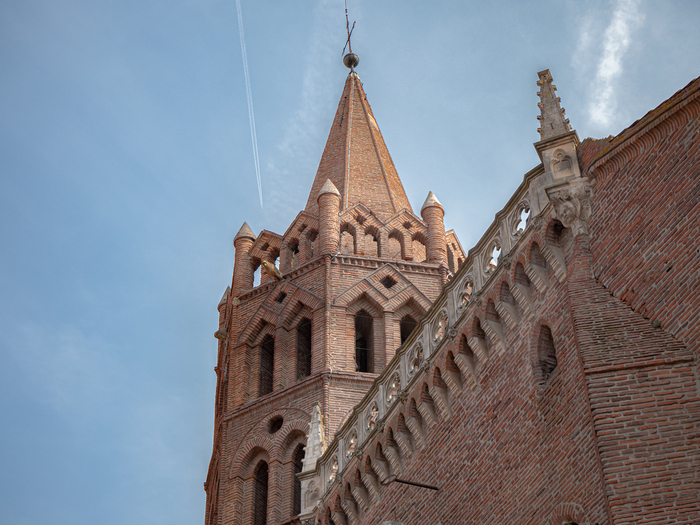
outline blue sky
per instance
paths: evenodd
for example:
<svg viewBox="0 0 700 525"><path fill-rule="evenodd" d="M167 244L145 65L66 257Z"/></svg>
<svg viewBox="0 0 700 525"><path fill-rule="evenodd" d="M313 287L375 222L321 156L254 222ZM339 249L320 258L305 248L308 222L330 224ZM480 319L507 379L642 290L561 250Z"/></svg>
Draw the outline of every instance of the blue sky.
<svg viewBox="0 0 700 525"><path fill-rule="evenodd" d="M0 416L0 521L13 524L187 524L204 522L204 479L212 447L216 306L232 275L233 237L243 222L281 233L304 206L347 72L341 62L345 28L343 0L241 0L256 126L264 207L259 204L235 1L152 1L6 0L0 3ZM533 1L506 2L349 0L350 19L357 21L352 48L361 57L358 72L412 204L417 211L431 189L446 207L446 227L455 228L466 250L473 245L537 159L537 71L550 68L571 123L581 138L616 134L700 74L700 3L693 0Z"/></svg>

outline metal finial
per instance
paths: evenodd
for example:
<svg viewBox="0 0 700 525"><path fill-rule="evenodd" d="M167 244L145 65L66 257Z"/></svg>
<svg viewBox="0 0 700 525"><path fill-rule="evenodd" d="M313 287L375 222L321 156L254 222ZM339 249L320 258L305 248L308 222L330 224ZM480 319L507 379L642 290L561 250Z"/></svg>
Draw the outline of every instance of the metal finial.
<svg viewBox="0 0 700 525"><path fill-rule="evenodd" d="M343 60L343 64L348 68L352 70L353 69L359 64L359 56L353 53L349 53L344 56Z"/></svg>
<svg viewBox="0 0 700 525"><path fill-rule="evenodd" d="M355 20L351 29L349 23L347 7L347 0L345 0L345 11L346 21L347 39L345 45L343 49L344 54L346 46L349 52L343 58L343 62L345 66L352 70L359 64L359 57L352 52L351 41L351 35L354 29L355 25Z"/></svg>

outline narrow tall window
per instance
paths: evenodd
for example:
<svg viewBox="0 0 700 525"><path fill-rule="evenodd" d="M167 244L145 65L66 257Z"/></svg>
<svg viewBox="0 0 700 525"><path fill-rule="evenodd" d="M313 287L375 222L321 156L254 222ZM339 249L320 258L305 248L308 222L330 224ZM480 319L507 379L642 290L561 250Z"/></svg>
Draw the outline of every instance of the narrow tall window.
<svg viewBox="0 0 700 525"><path fill-rule="evenodd" d="M274 354L274 338L267 334L263 339L261 344L260 365L259 388L259 396L263 396L272 392L273 390Z"/></svg>
<svg viewBox="0 0 700 525"><path fill-rule="evenodd" d="M411 316L407 315L401 319L400 324L400 334L401 344L403 344L410 335L417 325L417 323Z"/></svg>
<svg viewBox="0 0 700 525"><path fill-rule="evenodd" d="M253 525L267 525L267 510L268 488L268 467L267 462L261 461L256 467L254 475L254 506Z"/></svg>
<svg viewBox="0 0 700 525"><path fill-rule="evenodd" d="M296 474L302 471L304 455L304 447L301 443L295 450L293 456L292 477L293 475L293 506L292 515L297 515L301 513L301 483Z"/></svg>
<svg viewBox="0 0 700 525"><path fill-rule="evenodd" d="M302 319L297 328L297 371L296 375L298 380L305 378L311 374L311 350L312 328L312 324L310 320L306 318Z"/></svg>
<svg viewBox="0 0 700 525"><path fill-rule="evenodd" d="M541 370L542 378L544 382L548 381L558 364L553 340L550 328L546 325L542 325L540 331L538 343L538 356Z"/></svg>
<svg viewBox="0 0 700 525"><path fill-rule="evenodd" d="M373 372L373 318L366 312L362 310L355 315L355 340L356 338L355 349L356 371L363 372Z"/></svg>

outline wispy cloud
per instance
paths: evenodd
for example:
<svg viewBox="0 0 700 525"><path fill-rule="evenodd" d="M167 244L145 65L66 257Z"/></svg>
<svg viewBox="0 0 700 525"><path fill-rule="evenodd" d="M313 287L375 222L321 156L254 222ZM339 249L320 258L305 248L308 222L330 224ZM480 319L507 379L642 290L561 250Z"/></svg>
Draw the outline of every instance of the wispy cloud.
<svg viewBox="0 0 700 525"><path fill-rule="evenodd" d="M623 70L623 59L632 42L632 34L642 23L644 19L640 0L616 0L611 21L604 34L602 54L598 63L594 83L594 97L588 108L589 116L593 124L601 126L609 126L617 104L616 82ZM584 27L581 34L580 45L588 45L590 41L590 31Z"/></svg>
<svg viewBox="0 0 700 525"><path fill-rule="evenodd" d="M304 51L304 71L300 103L284 126L285 132L274 155L268 158L266 171L272 180L268 194L277 215L287 220L299 211L300 204L305 205L306 193L310 189L312 178L320 157L317 147L325 139L332 117L327 110L333 106L335 97L339 96L337 79L327 73L333 70L333 60L340 62L345 22L342 16L342 4L332 0L319 0L314 8L313 19L313 30L308 46Z"/></svg>
<svg viewBox="0 0 700 525"><path fill-rule="evenodd" d="M252 143L257 183L261 208L263 207L263 201L257 139L257 135L256 130L250 79L247 55L244 33L242 14L240 0L236 0L237 13L243 63L249 116Z"/></svg>

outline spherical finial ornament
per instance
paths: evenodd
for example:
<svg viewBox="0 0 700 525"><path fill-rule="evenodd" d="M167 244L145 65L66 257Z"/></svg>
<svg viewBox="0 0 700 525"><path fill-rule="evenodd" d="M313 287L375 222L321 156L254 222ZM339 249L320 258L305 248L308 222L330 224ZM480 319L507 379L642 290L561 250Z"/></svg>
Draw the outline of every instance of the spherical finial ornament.
<svg viewBox="0 0 700 525"><path fill-rule="evenodd" d="M353 53L349 53L344 56L343 60L343 64L348 68L352 70L353 69L359 64L359 56Z"/></svg>

